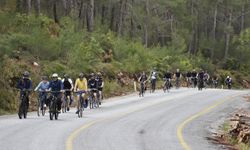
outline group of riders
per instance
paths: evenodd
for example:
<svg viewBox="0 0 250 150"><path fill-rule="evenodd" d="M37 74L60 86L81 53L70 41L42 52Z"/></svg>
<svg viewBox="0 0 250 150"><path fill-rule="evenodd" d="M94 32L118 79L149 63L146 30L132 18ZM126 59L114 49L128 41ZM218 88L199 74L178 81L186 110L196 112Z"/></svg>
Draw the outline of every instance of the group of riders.
<svg viewBox="0 0 250 150"><path fill-rule="evenodd" d="M206 88L209 86L213 88L218 88L219 83L219 79L218 76L213 75L215 76L210 77L209 73L206 71L202 70L201 68L199 72L198 72L194 69L185 73L181 73L179 68L175 70L177 71L173 72L168 71L163 75L164 85L163 83L163 88L164 92L169 91L170 88L173 87L173 83L175 80L175 87L178 89L181 85L181 81L185 81L182 83L186 83L187 84L183 86L195 88L198 87L198 90L202 90L202 88ZM138 77L138 81L140 84L139 96L143 96L146 89L147 89L147 85L146 84L150 82L150 92L154 92L156 88L156 83L158 76L156 69L153 69L153 70L148 77L145 72L142 72L139 78ZM231 89L232 85L232 78L228 75L225 80L225 83L228 89Z"/></svg>
<svg viewBox="0 0 250 150"><path fill-rule="evenodd" d="M81 112L82 103L84 103L84 108L88 107L88 104L95 99L95 106L92 102L92 108L96 107L100 105L103 98L103 93L104 81L100 72L96 74L92 73L88 75L84 75L84 73L80 73L78 78L74 82L66 73L61 79L57 73L52 74L50 82L47 76L43 76L41 81L34 90L39 93L38 96L38 109L44 110L46 106L50 109L54 101L55 104L55 114L59 114L61 111L64 112L69 111L71 105L73 101L73 93L76 93L77 99L77 109L76 113L79 117L79 109ZM185 73L181 73L179 69L178 69L173 73L168 70L163 76L164 83L163 88L164 92L169 91L175 80L175 87L178 88L185 82L187 87L191 87L196 88L197 86L200 91L201 89L210 86L217 89L219 81L217 76L210 77L207 71L203 71L202 69L198 72L194 69L193 71L189 71ZM19 81L17 87L20 91L20 97L21 101L18 114L19 118L22 119L22 113L25 119L29 105L29 96L32 90L32 81L29 72L25 71L22 77ZM139 96L143 96L147 88L147 84L150 80L150 92L154 92L156 88L156 83L159 77L158 72L154 68L148 77L145 72L142 72L140 76L136 79L139 83L140 87ZM228 75L224 82L230 90L232 85L232 80ZM23 105L22 101L24 98L26 101ZM26 111L21 111L24 106Z"/></svg>
<svg viewBox="0 0 250 150"><path fill-rule="evenodd" d="M77 109L76 113L79 114L79 109L81 104L79 102L81 98L84 99L85 106L89 104L87 103L88 99L87 95L93 95L98 101L98 106L101 105L101 101L103 98L102 90L103 92L104 83L102 75L99 71L97 74L92 73L88 75L84 75L84 73L80 73L78 78L76 79L74 84L72 79L66 74L61 79L57 73L52 74L50 82L47 76L43 76L41 81L34 90L39 93L38 96L39 103L38 104L40 109L46 108L46 106L49 107L51 100L55 99L57 113L59 114L61 111L62 104L65 100L69 100L68 105L65 106L66 111L70 111L70 106L73 101L73 93L76 93L78 103L77 104ZM25 70L22 77L18 82L17 88L20 89L20 99L22 100L25 95L26 98L26 105L25 107L27 111L29 107L29 96L32 90L32 81L29 72ZM22 118L22 112L19 111L18 115L21 120ZM27 112L25 113L24 118L26 118Z"/></svg>

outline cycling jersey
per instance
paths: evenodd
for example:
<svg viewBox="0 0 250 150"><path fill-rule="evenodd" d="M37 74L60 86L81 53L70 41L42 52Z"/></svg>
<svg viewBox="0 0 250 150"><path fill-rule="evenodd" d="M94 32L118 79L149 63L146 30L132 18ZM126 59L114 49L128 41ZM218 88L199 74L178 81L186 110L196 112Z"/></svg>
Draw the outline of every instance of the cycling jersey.
<svg viewBox="0 0 250 150"><path fill-rule="evenodd" d="M181 74L180 72L176 72L175 74L177 78L180 78Z"/></svg>
<svg viewBox="0 0 250 150"><path fill-rule="evenodd" d="M102 87L103 85L103 81L102 77L97 77L96 80L98 88L98 90L100 90L104 87Z"/></svg>
<svg viewBox="0 0 250 150"><path fill-rule="evenodd" d="M49 89L49 82L47 82L41 81L35 89L35 91L39 90L44 91Z"/></svg>
<svg viewBox="0 0 250 150"><path fill-rule="evenodd" d="M49 87L51 90L51 91L58 92L56 93L52 93L53 95L58 96L59 96L60 92L63 88L63 84L62 84L61 80L52 80L51 82L50 80Z"/></svg>
<svg viewBox="0 0 250 150"><path fill-rule="evenodd" d="M204 79L204 72L200 72L198 75L198 78L202 80Z"/></svg>
<svg viewBox="0 0 250 150"><path fill-rule="evenodd" d="M22 90L25 89L32 89L32 81L29 79L25 78L20 80L19 81L17 87L18 88Z"/></svg>
<svg viewBox="0 0 250 150"><path fill-rule="evenodd" d="M140 82L145 82L147 80L147 76L146 75L142 75L139 79Z"/></svg>
<svg viewBox="0 0 250 150"><path fill-rule="evenodd" d="M88 84L89 88L92 89L97 89L98 87L96 79L89 79Z"/></svg>
<svg viewBox="0 0 250 150"><path fill-rule="evenodd" d="M64 89L68 90L72 89L73 85L73 81L69 78L64 78L62 81Z"/></svg>
<svg viewBox="0 0 250 150"><path fill-rule="evenodd" d="M151 79L153 80L157 79L157 72L153 71L151 74Z"/></svg>
<svg viewBox="0 0 250 150"><path fill-rule="evenodd" d="M88 87L87 79L85 78L82 79L82 80L79 78L78 78L75 83L76 90L75 88L75 90L83 91L87 91Z"/></svg>
<svg viewBox="0 0 250 150"><path fill-rule="evenodd" d="M191 75L193 78L197 77L197 72L192 72Z"/></svg>
<svg viewBox="0 0 250 150"><path fill-rule="evenodd" d="M172 74L170 73L166 73L164 76L165 79L171 79L172 78Z"/></svg>
<svg viewBox="0 0 250 150"><path fill-rule="evenodd" d="M191 77L191 72L187 72L186 76L189 78Z"/></svg>

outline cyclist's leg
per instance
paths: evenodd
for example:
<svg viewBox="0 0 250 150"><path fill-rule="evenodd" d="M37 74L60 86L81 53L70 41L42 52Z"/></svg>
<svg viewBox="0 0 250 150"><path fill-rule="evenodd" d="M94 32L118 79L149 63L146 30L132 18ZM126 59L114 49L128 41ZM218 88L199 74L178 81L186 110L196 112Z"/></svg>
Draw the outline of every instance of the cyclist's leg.
<svg viewBox="0 0 250 150"><path fill-rule="evenodd" d="M57 106L59 112L61 109L62 102L62 98L61 94L58 94L57 97Z"/></svg>

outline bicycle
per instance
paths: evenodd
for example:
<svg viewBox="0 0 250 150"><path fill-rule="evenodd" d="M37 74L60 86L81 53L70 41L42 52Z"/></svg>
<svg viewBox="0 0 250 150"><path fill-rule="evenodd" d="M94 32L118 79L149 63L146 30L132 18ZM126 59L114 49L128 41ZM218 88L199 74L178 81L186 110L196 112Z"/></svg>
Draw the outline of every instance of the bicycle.
<svg viewBox="0 0 250 150"><path fill-rule="evenodd" d="M203 79L199 79L198 82L198 90L200 90L201 91L204 86L204 82Z"/></svg>
<svg viewBox="0 0 250 150"><path fill-rule="evenodd" d="M90 90L89 95L89 103L90 109L97 108L99 108L99 104L100 98L99 91L96 89L90 89L89 92ZM94 94L95 92L96 94L97 95Z"/></svg>
<svg viewBox="0 0 250 150"><path fill-rule="evenodd" d="M45 104L46 99L47 101L47 96L45 91L39 91L39 94L37 106L37 115L40 116L40 111L43 117L44 116L45 116L46 109Z"/></svg>
<svg viewBox="0 0 250 150"><path fill-rule="evenodd" d="M78 102L78 117L81 118L82 118L84 109L85 102L83 97L82 94L86 92L84 91L77 91L76 93L80 95L79 97L80 97L79 101Z"/></svg>
<svg viewBox="0 0 250 150"><path fill-rule="evenodd" d="M139 97L144 97L146 85L146 81L142 81L144 82L140 82L140 90Z"/></svg>
<svg viewBox="0 0 250 150"><path fill-rule="evenodd" d="M176 79L176 89L180 88L180 78L178 76Z"/></svg>
<svg viewBox="0 0 250 150"><path fill-rule="evenodd" d="M165 94L167 90L168 93L169 92L171 85L171 81L170 80L172 79L165 79L164 77L165 82L164 83L163 90Z"/></svg>
<svg viewBox="0 0 250 150"><path fill-rule="evenodd" d="M150 93L154 93L156 86L156 79L151 79L151 86Z"/></svg>
<svg viewBox="0 0 250 150"><path fill-rule="evenodd" d="M50 116L49 114L50 120L53 120L55 117L55 120L57 120L59 115L59 113L57 105L58 100L57 96L56 96L52 93L62 93L59 91L50 91L52 98L51 96L51 101L49 103L49 112Z"/></svg>
<svg viewBox="0 0 250 150"><path fill-rule="evenodd" d="M64 90L64 97L62 103L62 113L67 113L65 112L69 111L69 107L70 95L67 94L67 92L71 92L71 90Z"/></svg>
<svg viewBox="0 0 250 150"><path fill-rule="evenodd" d="M21 95L20 99L21 101L19 105L19 109L18 113L19 119L22 119L22 115L23 116L25 120L27 118L28 106L28 92L32 91L29 89L24 89L22 90L21 91Z"/></svg>

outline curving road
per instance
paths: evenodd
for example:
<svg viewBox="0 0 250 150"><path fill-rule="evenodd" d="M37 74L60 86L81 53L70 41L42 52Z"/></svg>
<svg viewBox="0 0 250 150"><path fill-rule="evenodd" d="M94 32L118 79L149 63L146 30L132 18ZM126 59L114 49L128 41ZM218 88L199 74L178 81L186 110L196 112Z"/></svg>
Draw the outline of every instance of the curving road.
<svg viewBox="0 0 250 150"><path fill-rule="evenodd" d="M91 110L87 109L84 113L84 118L78 118L73 109L68 113L59 115L59 120L50 121L48 115L44 117L37 117L35 113L29 113L27 120L19 120L17 115L5 116L0 116L0 150L65 150L131 150L190 150L209 150L224 149L220 146L214 145L206 139L217 126L219 126L224 119L226 117L236 109L242 107L250 107L241 96L249 94L249 91L223 90L218 90L208 89L201 91L194 89L187 89L183 88L178 90L171 90L169 94L158 91L152 94L146 93L145 97L141 98L134 94L122 97L114 98L105 101L100 109Z"/></svg>

